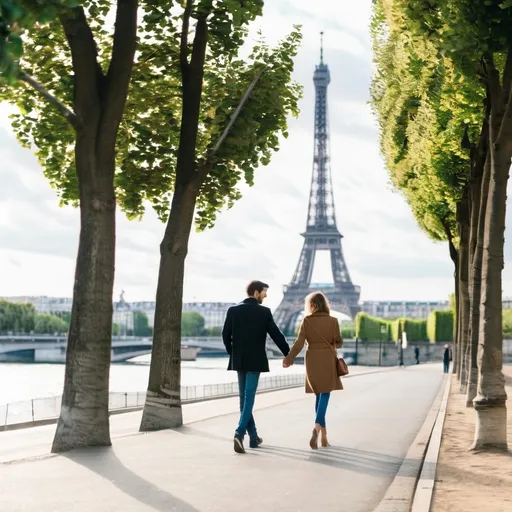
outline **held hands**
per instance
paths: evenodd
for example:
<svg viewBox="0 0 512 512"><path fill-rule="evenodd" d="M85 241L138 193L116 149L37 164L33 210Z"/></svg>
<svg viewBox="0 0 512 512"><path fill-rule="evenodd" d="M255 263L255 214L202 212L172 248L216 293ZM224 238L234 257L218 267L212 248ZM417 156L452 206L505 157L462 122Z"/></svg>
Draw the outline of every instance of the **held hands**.
<svg viewBox="0 0 512 512"><path fill-rule="evenodd" d="M285 359L283 359L282 364L283 368L288 368L290 367L290 363Z"/></svg>

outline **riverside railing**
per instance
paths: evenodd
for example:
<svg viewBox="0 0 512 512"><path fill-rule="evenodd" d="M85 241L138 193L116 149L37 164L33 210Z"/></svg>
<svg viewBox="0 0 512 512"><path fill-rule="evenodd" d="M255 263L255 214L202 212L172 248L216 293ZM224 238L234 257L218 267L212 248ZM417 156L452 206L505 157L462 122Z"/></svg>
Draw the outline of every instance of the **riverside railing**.
<svg viewBox="0 0 512 512"><path fill-rule="evenodd" d="M21 425L39 424L45 422L49 423L59 418L62 396L53 396L55 397L40 398L0 405L0 429L4 430ZM238 383L234 382L181 387L181 397L183 403L233 396L238 395ZM146 392L109 392L109 410L116 412L127 411L143 407L146 396ZM259 383L258 392L275 389L280 389L303 386L304 382L304 374L277 375L262 377Z"/></svg>

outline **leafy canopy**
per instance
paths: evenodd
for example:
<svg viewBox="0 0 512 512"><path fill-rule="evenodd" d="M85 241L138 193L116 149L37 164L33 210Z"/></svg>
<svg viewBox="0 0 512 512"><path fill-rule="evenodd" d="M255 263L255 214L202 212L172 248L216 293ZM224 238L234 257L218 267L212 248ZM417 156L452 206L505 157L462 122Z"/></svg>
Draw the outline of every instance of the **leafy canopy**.
<svg viewBox="0 0 512 512"><path fill-rule="evenodd" d="M260 37L246 59L240 58L240 49L247 37L249 23L262 13L263 0L237 0L193 1L192 20L206 13L209 34L196 156L198 168L205 162L254 76L263 68L263 73L229 134L217 153L198 198L196 224L200 230L212 226L219 211L225 206L231 207L240 196L237 184L243 179L252 186L256 167L269 163L271 153L279 149L279 135L287 136L287 117L298 114L297 103L302 91L300 86L292 81L293 60L301 40L298 26L273 49ZM138 32L139 40L129 95L117 142L117 166L115 180L118 203L130 219L142 216L148 202L164 221L168 213L174 182L180 127L181 102L180 39L184 9L179 2L159 1L144 4ZM15 89L4 87L1 98L19 106L20 113L13 116L13 126L19 139L26 146L35 145L46 176L59 195L62 204L78 205L78 191L74 160L74 130L55 109L23 84L17 84ZM60 24L55 19L26 39L20 66L66 105L73 104L73 78L71 56ZM112 3L106 0L89 1L83 4L98 47L98 60L104 71L111 53L111 37L113 29L107 22ZM187 43L192 47L192 36Z"/></svg>
<svg viewBox="0 0 512 512"><path fill-rule="evenodd" d="M23 52L22 36L26 30L37 30L39 26L57 17L59 11L64 8L70 8L78 6L81 2L80 0L39 0L35 2L27 0L0 0L0 74L11 82L15 80L18 69L18 62Z"/></svg>
<svg viewBox="0 0 512 512"><path fill-rule="evenodd" d="M421 228L434 240L446 240L447 228L454 234L456 206L470 177L470 166L468 150L460 146L466 130L473 141L478 137L483 117L483 88L477 80L464 77L427 37L421 37L410 31L405 21L408 11L408 5L400 0L380 0L375 2L372 29L376 70L372 84L372 105L381 127L381 148L393 185L404 194Z"/></svg>

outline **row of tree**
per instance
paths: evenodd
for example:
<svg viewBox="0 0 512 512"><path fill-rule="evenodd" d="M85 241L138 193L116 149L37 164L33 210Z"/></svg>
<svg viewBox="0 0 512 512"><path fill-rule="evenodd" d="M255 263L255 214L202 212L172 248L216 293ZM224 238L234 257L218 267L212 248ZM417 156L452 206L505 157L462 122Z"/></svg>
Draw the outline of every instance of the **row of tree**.
<svg viewBox="0 0 512 512"><path fill-rule="evenodd" d="M10 332L19 333L33 333L43 334L66 333L68 329L68 323L57 315L37 313L32 304L17 304L2 300L0 302L0 333L6 333Z"/></svg>
<svg viewBox="0 0 512 512"><path fill-rule="evenodd" d="M263 0L195 0L148 2L133 0L41 0L11 23L4 17L3 47L7 49L1 98L19 106L19 113L13 117L13 128L23 144L37 147L37 156L50 183L58 192L62 203L80 207L80 232L69 333L62 409L52 449L55 453L81 446L111 445L108 412L108 379L110 362L117 206L131 218L140 218L149 203L167 224L159 250L160 259L149 383L140 430L146 431L182 425L180 393L180 358L182 302L185 261L193 223L200 230L213 226L217 214L241 197L238 184L242 179L252 186L256 168L269 162L272 153L278 149L280 136L287 136L287 117L297 114L301 87L292 81L293 62L301 37L297 27L273 49L261 37L243 59L239 51L246 41L250 23L262 14ZM13 52L12 39L21 36L20 43ZM114 25L109 14L115 9Z"/></svg>
<svg viewBox="0 0 512 512"><path fill-rule="evenodd" d="M0 333L27 334L31 333L44 334L65 334L69 331L71 315L69 312L58 312L51 314L37 313L32 303L23 304L0 300ZM205 329L205 318L199 313L195 312L183 312L181 320L181 332L183 336L195 336L220 335L220 329ZM147 314L141 311L133 311L133 327L123 330L119 324L113 322L112 333L115 336L122 334L139 337L152 336L153 330L149 325L149 320Z"/></svg>
<svg viewBox="0 0 512 512"><path fill-rule="evenodd" d="M463 392L467 393L467 405L475 408L477 419L473 449L495 447L506 449L506 396L502 364L503 343L502 320L502 278L507 183L512 153L512 2L508 0L477 2L469 0L375 0L372 29L376 70L372 86L372 102L381 128L381 146L393 185L401 191L409 203L420 226L435 240L447 240L455 268L456 330L454 365Z"/></svg>

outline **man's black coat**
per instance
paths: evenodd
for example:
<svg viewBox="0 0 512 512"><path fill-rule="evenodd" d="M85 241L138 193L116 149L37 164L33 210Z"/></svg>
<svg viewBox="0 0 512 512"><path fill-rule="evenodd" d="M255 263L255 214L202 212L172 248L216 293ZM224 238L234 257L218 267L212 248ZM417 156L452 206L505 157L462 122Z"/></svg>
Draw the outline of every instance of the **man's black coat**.
<svg viewBox="0 0 512 512"><path fill-rule="evenodd" d="M230 307L228 311L222 333L223 341L230 357L228 370L259 372L269 372L269 365L266 350L266 339L268 333L285 357L289 351L289 346L284 336L275 323L270 309L259 304L256 298L247 298L240 304Z"/></svg>

